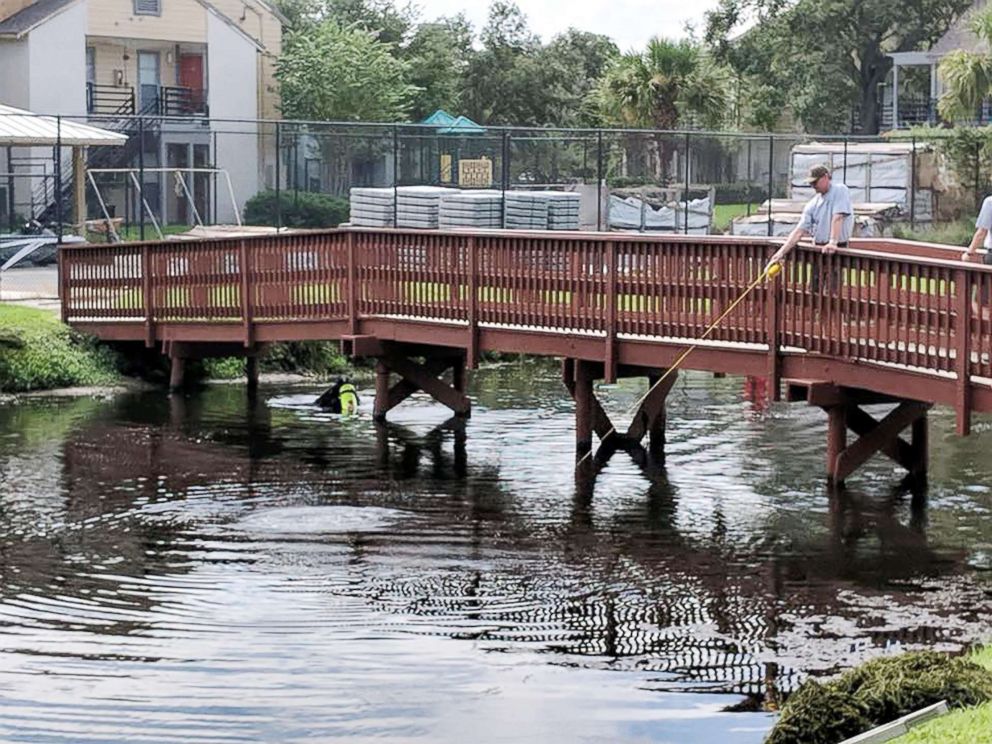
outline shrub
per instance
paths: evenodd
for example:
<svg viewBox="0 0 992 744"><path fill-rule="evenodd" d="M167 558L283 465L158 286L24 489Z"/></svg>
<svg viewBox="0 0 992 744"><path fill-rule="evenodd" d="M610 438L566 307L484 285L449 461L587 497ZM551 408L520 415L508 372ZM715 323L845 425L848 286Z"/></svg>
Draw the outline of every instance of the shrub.
<svg viewBox="0 0 992 744"><path fill-rule="evenodd" d="M95 340L77 333L61 323L55 315L47 311L17 306L0 305L0 328L4 329L0 343L0 390L7 392L20 392L81 385L95 385L112 383L118 380L116 355L107 347L98 344Z"/></svg>
<svg viewBox="0 0 992 744"><path fill-rule="evenodd" d="M281 191L277 200L276 191L264 191L254 196L246 203L244 216L246 224L273 226L279 225L279 214L281 210L281 225L285 227L308 228L328 228L335 227L349 219L349 204L346 199L318 193L291 191Z"/></svg>
<svg viewBox="0 0 992 744"><path fill-rule="evenodd" d="M953 707L966 707L992 700L992 672L966 658L954 658L928 651L874 660L846 673L828 683L808 682L789 698L766 744L833 744L943 700Z"/></svg>
<svg viewBox="0 0 992 744"><path fill-rule="evenodd" d="M975 220L966 218L952 222L936 225L911 229L909 225L902 223L893 225L893 235L896 238L958 246L963 248L969 244L975 231Z"/></svg>
<svg viewBox="0 0 992 744"><path fill-rule="evenodd" d="M324 376L347 371L349 362L340 352L338 344L334 342L308 341L310 342L290 342L275 344L267 349L261 361L261 370L270 372L306 373Z"/></svg>

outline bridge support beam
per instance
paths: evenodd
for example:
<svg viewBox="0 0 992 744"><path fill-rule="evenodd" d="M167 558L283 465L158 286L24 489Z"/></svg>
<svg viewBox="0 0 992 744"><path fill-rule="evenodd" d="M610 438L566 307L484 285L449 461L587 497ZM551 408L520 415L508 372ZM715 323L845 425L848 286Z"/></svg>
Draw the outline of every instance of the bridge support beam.
<svg viewBox="0 0 992 744"><path fill-rule="evenodd" d="M466 384L466 355L461 351L439 348L417 349L411 348L406 350L390 345L381 345L380 352L377 356L376 377L376 392L373 417L378 422L385 421L387 413L415 393L422 391L449 408L456 416L466 418L471 415L471 403L465 394ZM441 379L450 369L452 380L450 384ZM391 374L399 375L399 381L392 385ZM415 361L415 357L423 357L424 363Z"/></svg>
<svg viewBox="0 0 992 744"><path fill-rule="evenodd" d="M659 384L665 370L620 365L616 373L618 378L647 377L650 391L640 404L626 430L617 429L595 395L594 384L597 379L606 379L606 370L604 364L565 358L562 363L562 381L575 402L576 418L576 458L579 463L593 462L594 433L601 442L594 460L602 466L616 451L628 451L638 463L649 462L655 465L663 465L665 456L666 403L668 395L678 375L672 374ZM650 438L646 452L642 444L645 435Z"/></svg>
<svg viewBox="0 0 992 744"><path fill-rule="evenodd" d="M882 453L905 469L908 474L903 484L911 489L925 486L928 469L928 426L927 415L932 403L897 398L859 389L838 387L831 383L788 380L788 400L804 400L825 410L828 416L827 451L827 477L829 485L839 488L844 486L846 479L876 454ZM879 421L861 407L874 404L895 404L893 408ZM911 439L908 443L901 435L906 429L910 430ZM848 431L859 437L848 445Z"/></svg>

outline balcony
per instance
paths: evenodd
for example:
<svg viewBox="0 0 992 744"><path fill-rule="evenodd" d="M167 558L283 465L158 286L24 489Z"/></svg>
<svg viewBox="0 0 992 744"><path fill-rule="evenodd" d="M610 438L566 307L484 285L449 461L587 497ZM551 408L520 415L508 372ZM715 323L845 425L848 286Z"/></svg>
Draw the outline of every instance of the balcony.
<svg viewBox="0 0 992 744"><path fill-rule="evenodd" d="M161 86L159 90L157 104L154 113L166 117L207 117L209 113L207 102L207 91L203 89L196 90L191 88Z"/></svg>
<svg viewBox="0 0 992 744"><path fill-rule="evenodd" d="M956 119L951 122L946 122L938 112L938 100L930 98L908 98L900 97L898 104L898 114L897 121L893 123L893 108L891 103L879 104L879 121L881 130L903 129L926 125L952 124L962 126L980 126L992 123L992 101L987 100L975 111L973 116Z"/></svg>
<svg viewBox="0 0 992 744"><path fill-rule="evenodd" d="M120 86L100 85L92 83L86 83L86 99L87 113L91 115L110 116L133 116L136 112L135 90L129 86Z"/></svg>

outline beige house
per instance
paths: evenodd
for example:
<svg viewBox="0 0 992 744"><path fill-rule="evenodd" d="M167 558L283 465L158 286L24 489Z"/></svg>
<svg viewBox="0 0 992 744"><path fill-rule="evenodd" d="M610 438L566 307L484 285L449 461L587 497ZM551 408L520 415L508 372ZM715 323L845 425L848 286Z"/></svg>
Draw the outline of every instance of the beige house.
<svg viewBox="0 0 992 744"><path fill-rule="evenodd" d="M139 156L135 115L144 119L145 143L140 159L146 168L216 167L231 179L238 209L271 177L274 140L257 120L279 118L279 103L274 76L275 62L280 53L284 18L265 0L0 0L0 103L47 114L89 118L101 126L121 131L136 140L111 163L99 163L101 167L135 167ZM176 192L167 173L147 177L145 196L163 222L190 222L195 211L204 221L227 222L234 216L230 198L218 199L209 178L189 174L197 208ZM127 198L122 192L108 196L117 212L140 200ZM24 209L24 189L20 189L20 213L38 211L35 203ZM12 169L0 153L0 173Z"/></svg>

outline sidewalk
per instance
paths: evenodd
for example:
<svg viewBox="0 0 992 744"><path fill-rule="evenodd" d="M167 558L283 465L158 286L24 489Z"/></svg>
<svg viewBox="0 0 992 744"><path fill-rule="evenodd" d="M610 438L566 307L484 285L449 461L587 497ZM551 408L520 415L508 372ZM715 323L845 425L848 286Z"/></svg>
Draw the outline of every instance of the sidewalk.
<svg viewBox="0 0 992 744"><path fill-rule="evenodd" d="M0 301L26 305L38 308L51 310L57 312L61 310L58 295L58 271L56 266L38 267L13 268L0 274Z"/></svg>

